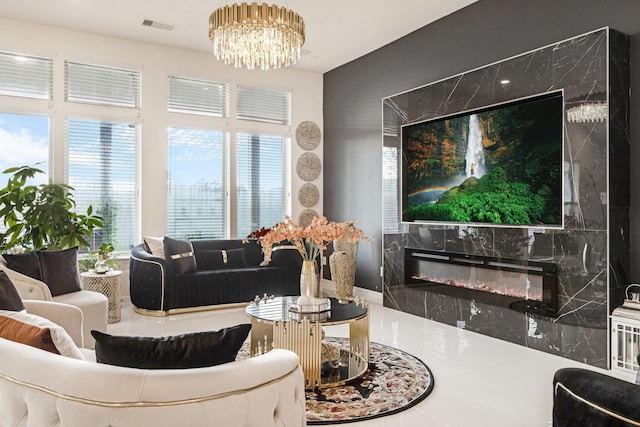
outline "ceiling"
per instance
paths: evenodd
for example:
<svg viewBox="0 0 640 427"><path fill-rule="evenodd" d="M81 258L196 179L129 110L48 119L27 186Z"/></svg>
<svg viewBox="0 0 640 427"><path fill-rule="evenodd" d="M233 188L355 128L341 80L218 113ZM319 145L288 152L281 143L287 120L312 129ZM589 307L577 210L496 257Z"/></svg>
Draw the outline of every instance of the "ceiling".
<svg viewBox="0 0 640 427"><path fill-rule="evenodd" d="M293 67L297 69L319 72L329 71L379 48L476 1L472 0L276 0L276 4L290 8L302 16L306 27L306 39L300 60ZM198 51L211 52L212 45L208 37L208 18L212 11L233 2L218 0L103 0L0 0L0 16L15 19L85 31ZM176 26L172 31L142 26L144 19Z"/></svg>

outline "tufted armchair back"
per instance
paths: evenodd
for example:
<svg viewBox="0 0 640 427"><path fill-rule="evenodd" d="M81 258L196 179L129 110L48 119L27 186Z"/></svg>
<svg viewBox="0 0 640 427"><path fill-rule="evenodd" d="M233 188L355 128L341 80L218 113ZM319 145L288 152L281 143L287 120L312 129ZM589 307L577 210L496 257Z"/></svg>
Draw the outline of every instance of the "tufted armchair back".
<svg viewBox="0 0 640 427"><path fill-rule="evenodd" d="M147 370L118 367L69 358L0 338L0 427L30 426L99 427L185 426L266 427L296 427L305 425L305 398L302 372L295 354L285 350L274 350L261 356L207 368L164 370Z"/></svg>

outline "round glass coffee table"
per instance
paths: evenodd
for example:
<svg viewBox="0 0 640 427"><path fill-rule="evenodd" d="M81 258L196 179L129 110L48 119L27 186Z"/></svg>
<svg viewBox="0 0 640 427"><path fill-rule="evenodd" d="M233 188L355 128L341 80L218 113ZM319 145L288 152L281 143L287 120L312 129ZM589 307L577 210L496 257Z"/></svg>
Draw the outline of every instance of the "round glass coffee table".
<svg viewBox="0 0 640 427"><path fill-rule="evenodd" d="M250 303L246 308L246 313L250 317L252 325L250 339L251 357L255 356L276 348L288 349L295 352L299 357L305 377L305 388L309 389L333 387L347 383L363 375L368 370L370 345L369 334L369 312L367 303L339 303L337 299L330 298L330 310L317 313L300 313L290 310L290 306L295 306L298 297L277 297ZM324 335L323 326L339 325L349 324L349 350L341 349L323 341Z"/></svg>

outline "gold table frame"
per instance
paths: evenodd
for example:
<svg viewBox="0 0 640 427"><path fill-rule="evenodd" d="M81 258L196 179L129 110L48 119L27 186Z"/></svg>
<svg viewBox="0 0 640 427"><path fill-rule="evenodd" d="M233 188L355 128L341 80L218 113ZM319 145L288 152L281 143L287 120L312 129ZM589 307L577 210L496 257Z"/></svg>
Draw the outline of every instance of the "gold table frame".
<svg viewBox="0 0 640 427"><path fill-rule="evenodd" d="M370 350L369 323L369 311L367 303L363 303L364 313L354 317L335 320L329 318L324 320L315 313L304 314L289 312L285 308L281 312L284 316L295 316L277 320L267 319L251 312L251 305L246 308L247 315L251 318L250 351L251 357L264 353L274 348L287 349L293 351L299 356L302 369L304 373L306 389L325 388L339 386L359 378L368 370ZM324 336L323 326L341 325L339 324L349 324L349 350L341 352L339 362L344 372L336 376L336 370L323 376L322 366L324 361L322 356L323 346L322 340ZM278 297L270 301L258 303L284 306L289 302L296 300L289 297ZM337 300L332 299L332 304L338 304Z"/></svg>

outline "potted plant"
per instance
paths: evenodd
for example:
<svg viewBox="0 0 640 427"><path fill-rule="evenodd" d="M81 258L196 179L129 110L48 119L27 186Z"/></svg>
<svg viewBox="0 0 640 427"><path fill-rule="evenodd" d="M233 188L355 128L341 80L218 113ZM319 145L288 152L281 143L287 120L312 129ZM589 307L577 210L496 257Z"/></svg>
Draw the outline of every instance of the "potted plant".
<svg viewBox="0 0 640 427"><path fill-rule="evenodd" d="M0 189L0 217L6 230L0 234L0 252L6 252L15 247L22 247L29 251L34 251L42 249L57 250L74 247L89 247L88 240L95 228L102 227L102 218L93 214L92 206L87 207L86 214L74 212L76 204L73 198L73 189L70 185L49 183L37 185L28 182L37 175L44 172L36 167L20 166L7 169L2 173L11 174L5 187Z"/></svg>
<svg viewBox="0 0 640 427"><path fill-rule="evenodd" d="M81 272L92 270L98 273L105 273L111 270L115 270L119 267L117 259L112 256L115 249L113 245L109 243L102 243L98 250L90 252L89 254L83 257L78 260L79 270Z"/></svg>

